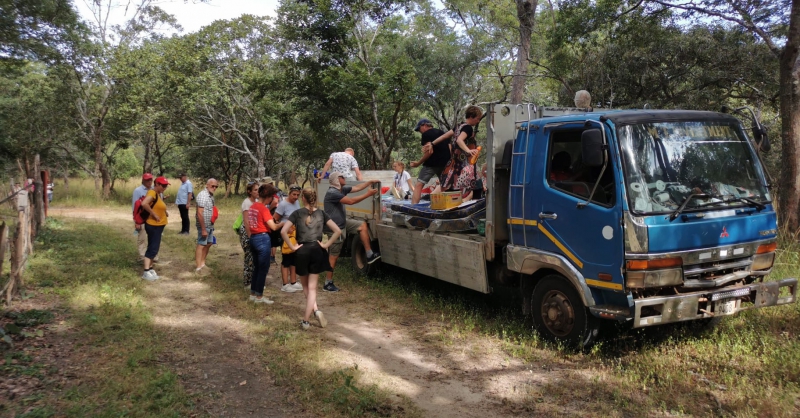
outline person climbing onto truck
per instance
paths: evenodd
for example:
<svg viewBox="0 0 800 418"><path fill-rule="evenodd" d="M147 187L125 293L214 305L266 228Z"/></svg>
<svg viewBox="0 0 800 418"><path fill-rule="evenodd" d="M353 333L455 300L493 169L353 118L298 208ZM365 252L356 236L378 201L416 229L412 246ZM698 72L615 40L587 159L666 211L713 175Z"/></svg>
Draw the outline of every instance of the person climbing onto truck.
<svg viewBox="0 0 800 418"><path fill-rule="evenodd" d="M412 197L412 203L417 204L421 199L422 191L435 175L441 181L442 173L451 157L450 147L448 141L442 141L425 153L425 146L441 136L445 134L442 130L435 128L430 120L426 119L421 119L417 124L414 130L421 133L421 144L423 147L423 155L420 160L411 162L410 167L414 168L422 165L414 189Z"/></svg>
<svg viewBox="0 0 800 418"><path fill-rule="evenodd" d="M423 147L423 151L427 152L441 142L451 139L451 145L452 149L451 158L443 172L442 191L460 190L463 194L466 190L475 190L476 174L475 164L470 162L471 158L479 153L475 137L475 126L481 121L483 113L481 108L477 106L469 106L465 113L466 121L454 129L444 134Z"/></svg>
<svg viewBox="0 0 800 418"><path fill-rule="evenodd" d="M371 264L381 258L380 253L372 251L368 226L366 222L347 219L344 205L354 205L378 193L379 189L371 189L359 196L352 198L347 196L348 194L361 191L379 182L375 180L368 180L355 186L345 186L346 180L344 175L339 172L333 172L329 177L330 186L324 198L324 210L342 231L341 236L329 248L329 258L331 269L327 274L327 279L323 287L323 291L335 292L339 290L333 283L333 272L347 234L357 234L365 249L367 258L367 263ZM326 230L330 239L335 238L329 234L333 231Z"/></svg>

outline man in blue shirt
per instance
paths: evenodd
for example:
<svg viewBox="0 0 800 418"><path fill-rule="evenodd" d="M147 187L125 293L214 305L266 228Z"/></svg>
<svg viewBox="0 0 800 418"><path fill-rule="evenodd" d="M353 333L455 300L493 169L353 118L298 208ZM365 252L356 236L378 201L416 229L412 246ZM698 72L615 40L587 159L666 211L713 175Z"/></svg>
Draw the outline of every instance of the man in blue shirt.
<svg viewBox="0 0 800 418"><path fill-rule="evenodd" d="M182 183L177 193L175 204L178 206L182 222L182 227L179 234L184 235L189 235L190 222L189 211L190 204L193 199L193 186L191 182L188 178L187 174L181 173L179 177Z"/></svg>

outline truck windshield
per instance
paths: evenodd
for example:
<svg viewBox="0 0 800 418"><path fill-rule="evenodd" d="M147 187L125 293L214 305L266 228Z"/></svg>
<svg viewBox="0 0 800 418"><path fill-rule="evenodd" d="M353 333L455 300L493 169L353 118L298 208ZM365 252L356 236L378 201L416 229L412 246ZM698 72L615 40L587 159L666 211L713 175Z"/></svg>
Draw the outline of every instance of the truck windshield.
<svg viewBox="0 0 800 418"><path fill-rule="evenodd" d="M770 198L759 162L738 124L721 121L677 122L649 123L621 126L618 131L625 170L628 202L632 211L644 214L673 212L686 201L685 211L757 204L768 202Z"/></svg>

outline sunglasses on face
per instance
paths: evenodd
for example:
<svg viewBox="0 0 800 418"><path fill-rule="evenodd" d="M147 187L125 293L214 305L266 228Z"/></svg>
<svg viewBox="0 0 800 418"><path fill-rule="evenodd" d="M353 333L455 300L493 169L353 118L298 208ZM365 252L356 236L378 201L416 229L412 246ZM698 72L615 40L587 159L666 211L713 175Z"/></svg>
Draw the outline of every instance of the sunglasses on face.
<svg viewBox="0 0 800 418"><path fill-rule="evenodd" d="M218 185L213 185L211 186L210 187L210 188L215 189L219 188L218 187Z"/></svg>

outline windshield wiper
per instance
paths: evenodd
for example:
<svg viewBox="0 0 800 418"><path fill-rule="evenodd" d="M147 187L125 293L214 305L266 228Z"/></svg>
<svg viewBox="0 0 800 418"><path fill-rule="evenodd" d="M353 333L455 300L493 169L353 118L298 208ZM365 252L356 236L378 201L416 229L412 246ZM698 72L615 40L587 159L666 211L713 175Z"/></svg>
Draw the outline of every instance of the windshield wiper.
<svg viewBox="0 0 800 418"><path fill-rule="evenodd" d="M752 206L755 206L758 211L760 211L766 208L764 204L749 198L745 197L735 197L731 199L726 199L723 201L727 203L732 202L737 202L735 201L743 202L747 203Z"/></svg>
<svg viewBox="0 0 800 418"><path fill-rule="evenodd" d="M670 222L676 219L683 211L690 200L697 198L709 198L712 197L704 193L693 193L684 199L680 205L677 210L672 213L669 218Z"/></svg>
<svg viewBox="0 0 800 418"><path fill-rule="evenodd" d="M722 200L706 203L708 204L701 205L701 207L723 204L727 204L735 202L741 202L746 203L750 206L754 206L759 212L767 207L762 203L746 197L733 197L725 198L722 196L713 196L716 198L722 198Z"/></svg>

